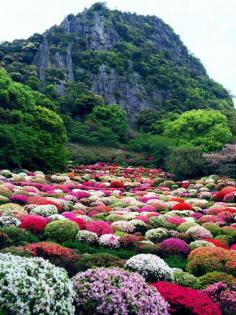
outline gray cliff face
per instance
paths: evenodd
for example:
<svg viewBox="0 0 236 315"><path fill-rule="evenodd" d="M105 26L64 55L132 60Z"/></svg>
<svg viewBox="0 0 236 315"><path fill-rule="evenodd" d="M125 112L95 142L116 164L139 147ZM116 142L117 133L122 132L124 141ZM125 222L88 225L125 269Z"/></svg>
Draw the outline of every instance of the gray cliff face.
<svg viewBox="0 0 236 315"><path fill-rule="evenodd" d="M197 67L189 56L187 49L169 26L165 24L159 19L155 17L151 17L151 24L147 25L145 17L120 12L111 18L108 11L92 10L86 10L77 16L71 15L67 16L59 27L51 29L44 34L43 40L34 58L33 62L39 69L39 76L44 83L46 79L46 69L53 68L60 70L64 73L64 79L58 80L56 83L58 93L63 95L66 82L80 79L80 73L85 73L90 80L91 90L96 94L103 96L107 104L117 103L127 111L130 122L133 121L136 114L142 110L162 105L167 98L170 92L168 90L154 89L152 92L148 91L140 75L133 68L131 60L128 60L127 74L123 75L118 74L115 68L109 66L103 62L99 65L96 73L89 69L85 70L75 63L83 51L113 51L114 47L123 40L121 33L117 28L118 23L126 23L140 29L140 26L152 28L149 35L149 42L157 49L168 55L168 58L174 63L183 65L187 67L191 67L193 72L205 74L205 70L197 65ZM53 49L55 45L52 41L58 33L63 37L63 46L57 43L57 50Z"/></svg>

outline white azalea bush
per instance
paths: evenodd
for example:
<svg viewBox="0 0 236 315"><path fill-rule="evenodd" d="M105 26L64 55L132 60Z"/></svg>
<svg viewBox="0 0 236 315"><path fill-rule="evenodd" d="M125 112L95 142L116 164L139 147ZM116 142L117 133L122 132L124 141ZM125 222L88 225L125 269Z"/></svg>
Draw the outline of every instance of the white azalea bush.
<svg viewBox="0 0 236 315"><path fill-rule="evenodd" d="M48 217L52 215L58 214L58 210L56 206L54 205L41 205L39 206L34 207L30 210L30 214L35 215L40 215L46 217Z"/></svg>
<svg viewBox="0 0 236 315"><path fill-rule="evenodd" d="M189 245L190 249L193 250L200 247L214 247L216 246L212 243L204 240L198 240L191 242Z"/></svg>
<svg viewBox="0 0 236 315"><path fill-rule="evenodd" d="M173 271L165 262L164 260L157 256L152 254L139 254L137 255L132 257L126 262L125 267L127 269L138 273L144 277L148 282L163 281L172 281L174 280Z"/></svg>
<svg viewBox="0 0 236 315"><path fill-rule="evenodd" d="M20 224L20 220L19 220L16 218L12 216L7 216L7 215L5 216L1 216L0 219L0 227L18 227Z"/></svg>
<svg viewBox="0 0 236 315"><path fill-rule="evenodd" d="M131 222L125 221L117 221L113 223L112 222L111 226L114 232L115 231L120 231L128 233L130 233L134 232L135 228L135 226L131 223L132 221Z"/></svg>
<svg viewBox="0 0 236 315"><path fill-rule="evenodd" d="M102 235L99 239L99 245L112 248L116 248L120 247L119 239L120 238L113 234L106 234Z"/></svg>
<svg viewBox="0 0 236 315"><path fill-rule="evenodd" d="M213 238L213 236L210 231L201 226L196 226L189 228L186 232L186 234L192 238L194 240L200 240L206 238Z"/></svg>
<svg viewBox="0 0 236 315"><path fill-rule="evenodd" d="M81 230L80 232L79 230L76 236L76 241L81 242L94 243L98 243L99 238L98 237L96 233L85 230Z"/></svg>
<svg viewBox="0 0 236 315"><path fill-rule="evenodd" d="M72 315L75 313L73 304L74 292L72 283L64 269L56 267L48 261L41 258L28 258L16 256L9 254L0 254L0 307L3 312L7 311L11 314L20 315Z"/></svg>
<svg viewBox="0 0 236 315"><path fill-rule="evenodd" d="M157 229L152 229L148 230L145 234L145 239L153 242L156 243L160 242L165 239L169 237L169 235L170 235L168 230L164 228L155 228Z"/></svg>

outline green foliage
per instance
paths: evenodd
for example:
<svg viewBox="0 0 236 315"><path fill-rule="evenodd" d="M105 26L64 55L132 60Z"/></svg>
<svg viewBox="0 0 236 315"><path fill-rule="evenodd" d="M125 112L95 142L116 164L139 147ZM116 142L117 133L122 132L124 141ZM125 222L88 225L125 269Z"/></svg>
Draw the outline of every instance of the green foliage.
<svg viewBox="0 0 236 315"><path fill-rule="evenodd" d="M223 272L213 271L214 272L209 272L199 278L199 283L200 281L201 288L205 288L210 285L219 282L223 282L231 286L234 284L236 284L236 278L229 274Z"/></svg>
<svg viewBox="0 0 236 315"><path fill-rule="evenodd" d="M69 113L72 118L77 118L78 116L83 117L91 112L94 107L96 106L100 106L104 105L104 101L102 97L101 96L95 95L87 89L85 85L80 83L81 82L76 83L70 82L67 85L66 92L65 96L60 99L61 106L62 111L66 113Z"/></svg>
<svg viewBox="0 0 236 315"><path fill-rule="evenodd" d="M166 137L148 134L139 134L134 138L130 140L127 146L127 149L139 153L144 153L144 157L145 159L149 159L150 162L150 166L162 166L166 157L170 154L171 147L175 145L174 141Z"/></svg>
<svg viewBox="0 0 236 315"><path fill-rule="evenodd" d="M65 220L55 220L57 221L53 221L48 224L47 225L44 231L44 235L47 240L55 241L56 242L61 243L66 241L75 239L75 237L78 231L78 227L77 224L71 221Z"/></svg>
<svg viewBox="0 0 236 315"><path fill-rule="evenodd" d="M189 287L195 289L199 289L200 287L199 279L193 275L187 272L182 272L184 271L177 269L179 270L174 271L174 275L175 283L179 284L180 285L185 287Z"/></svg>
<svg viewBox="0 0 236 315"><path fill-rule="evenodd" d="M218 111L210 110L193 110L184 113L181 115L174 121L167 124L164 131L164 135L168 137L174 137L180 141L178 142L187 142L193 146L197 147L201 147L205 152L221 149L226 142L232 138L232 134L229 128L226 116Z"/></svg>
<svg viewBox="0 0 236 315"><path fill-rule="evenodd" d="M117 249L112 249L105 247L100 246L98 247L88 244L80 242L67 241L63 243L62 246L74 249L78 251L79 253L83 254L87 253L91 254L102 253L112 254L111 255L117 256L121 259L128 259L135 255L135 252L131 250L119 248Z"/></svg>
<svg viewBox="0 0 236 315"><path fill-rule="evenodd" d="M204 158L203 158L201 149L197 148L185 148L179 147L181 148L177 148L173 149L169 156L167 157L166 162L166 167L169 172L173 173L176 177L181 179L184 178L191 178L200 176L203 174L205 162Z"/></svg>
<svg viewBox="0 0 236 315"><path fill-rule="evenodd" d="M111 105L107 106L98 106L94 107L91 113L88 117L88 121L90 122L90 121L95 124L99 127L110 129L111 132L119 137L119 139L121 142L125 140L127 135L128 129L128 121L126 112L119 106L117 105Z"/></svg>
<svg viewBox="0 0 236 315"><path fill-rule="evenodd" d="M88 253L81 255L78 261L77 259L76 266L77 272L81 272L91 268L102 267L122 267L123 264L121 262L119 257L108 253L99 253L99 252L95 254L88 254Z"/></svg>
<svg viewBox="0 0 236 315"><path fill-rule="evenodd" d="M187 263L187 259L186 259L179 255L171 255L166 258L164 258L165 262L167 263L169 267L174 268L179 268L183 270L187 269L186 268Z"/></svg>
<svg viewBox="0 0 236 315"><path fill-rule="evenodd" d="M2 227L4 228L0 228L0 233L3 233L8 236L8 246L15 246L24 245L30 243L36 243L39 241L37 237L29 231L20 228L14 227Z"/></svg>
<svg viewBox="0 0 236 315"><path fill-rule="evenodd" d="M65 166L67 159L67 153L64 145L67 139L66 132L62 119L53 111L57 106L44 96L37 92L33 92L29 87L12 81L5 71L0 69L0 136L0 167L20 168L24 168L48 170L58 170Z"/></svg>

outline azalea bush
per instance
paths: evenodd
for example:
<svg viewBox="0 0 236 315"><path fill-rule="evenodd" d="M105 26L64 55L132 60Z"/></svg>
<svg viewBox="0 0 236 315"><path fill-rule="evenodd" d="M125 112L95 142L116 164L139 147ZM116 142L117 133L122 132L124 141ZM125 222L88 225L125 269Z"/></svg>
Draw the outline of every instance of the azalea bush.
<svg viewBox="0 0 236 315"><path fill-rule="evenodd" d="M162 280L167 280L172 281L173 279L173 272L169 266L165 263L165 261L157 256L150 254L141 254L134 256L127 261L124 267L131 271L136 272L142 275L148 282Z"/></svg>
<svg viewBox="0 0 236 315"><path fill-rule="evenodd" d="M5 312L15 314L24 314L28 315L35 314L43 314L47 315L56 314L67 314L69 315L74 314L74 308L73 303L74 293L72 283L63 269L56 267L47 261L41 258L25 258L8 254L0 254L0 301L1 309Z"/></svg>
<svg viewBox="0 0 236 315"><path fill-rule="evenodd" d="M148 286L140 275L113 268L109 269L103 268L98 268L96 269L90 269L82 273L77 274L73 279L73 282L76 293L75 303L77 314L104 314L111 315L116 314L129 315L127 314L141 315L145 314L150 315L168 315L167 304L157 291Z"/></svg>
<svg viewBox="0 0 236 315"><path fill-rule="evenodd" d="M162 296L169 304L169 308L168 310L170 314L183 314L200 315L204 314L213 315L221 315L221 311L217 304L213 303L211 299L205 294L197 290L192 289L180 286L179 285L165 282L157 282L152 284Z"/></svg>
<svg viewBox="0 0 236 315"><path fill-rule="evenodd" d="M54 241L61 243L66 241L75 239L76 236L79 228L78 228L77 224L71 221L67 220L55 220L57 221L50 222L46 227L44 233L46 239Z"/></svg>

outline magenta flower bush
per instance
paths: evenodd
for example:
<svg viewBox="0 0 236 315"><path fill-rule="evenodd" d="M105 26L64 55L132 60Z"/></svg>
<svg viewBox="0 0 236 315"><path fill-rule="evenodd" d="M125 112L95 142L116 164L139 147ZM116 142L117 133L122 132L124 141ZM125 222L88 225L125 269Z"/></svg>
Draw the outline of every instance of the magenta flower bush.
<svg viewBox="0 0 236 315"><path fill-rule="evenodd" d="M176 254L177 255L187 256L190 251L188 244L183 240L182 240L175 238L170 238L161 242L161 243L159 246L160 251L161 255L165 256L174 255Z"/></svg>
<svg viewBox="0 0 236 315"><path fill-rule="evenodd" d="M79 315L89 314L98 315L131 315L168 315L167 304L157 291L147 285L142 277L136 273L132 273L114 268L98 268L96 269L90 269L84 272L77 274L73 279L74 288L76 292L75 304L77 313Z"/></svg>

